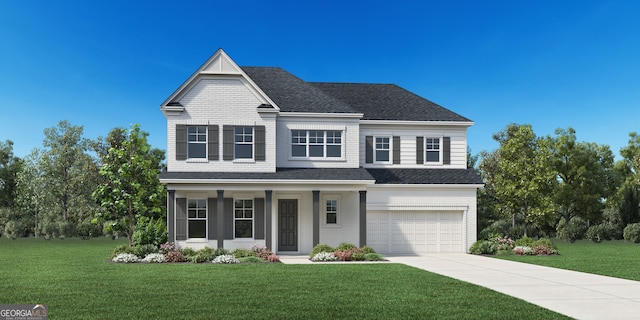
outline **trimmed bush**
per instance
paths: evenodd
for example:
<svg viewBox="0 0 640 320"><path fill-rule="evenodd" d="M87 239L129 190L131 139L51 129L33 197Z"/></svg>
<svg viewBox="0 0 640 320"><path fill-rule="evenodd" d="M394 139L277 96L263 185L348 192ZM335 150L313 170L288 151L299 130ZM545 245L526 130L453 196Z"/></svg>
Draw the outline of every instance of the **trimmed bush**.
<svg viewBox="0 0 640 320"><path fill-rule="evenodd" d="M178 251L170 251L165 254L165 258L166 262L175 262L173 263L181 262L185 261L185 258L182 252Z"/></svg>
<svg viewBox="0 0 640 320"><path fill-rule="evenodd" d="M566 219L562 218L558 223L557 228L557 237L564 240L569 241L572 243L578 240L583 239L587 230L587 222L581 218L577 216L571 218L567 224Z"/></svg>
<svg viewBox="0 0 640 320"><path fill-rule="evenodd" d="M319 244L315 246L310 253L310 258L312 258L319 253L324 252L334 252L336 249L326 244Z"/></svg>
<svg viewBox="0 0 640 320"><path fill-rule="evenodd" d="M355 245L350 243L346 243L340 243L336 248L336 250L345 251L352 250L350 249L355 249L359 248Z"/></svg>
<svg viewBox="0 0 640 320"><path fill-rule="evenodd" d="M7 238L15 240L18 236L19 234L23 232L22 223L19 221L12 220L7 222L6 223L4 229L4 234Z"/></svg>
<svg viewBox="0 0 640 320"><path fill-rule="evenodd" d="M552 242L552 241L546 238L540 238L532 243L531 248L533 248L534 254L539 255L547 255L558 254L557 248Z"/></svg>
<svg viewBox="0 0 640 320"><path fill-rule="evenodd" d="M141 260L144 262L153 263L161 263L165 262L165 257L163 254L157 253L151 253L144 257L145 258Z"/></svg>
<svg viewBox="0 0 640 320"><path fill-rule="evenodd" d="M235 258L240 258L256 256L252 250L248 249L241 248L237 248L231 252L232 254Z"/></svg>
<svg viewBox="0 0 640 320"><path fill-rule="evenodd" d="M534 250L529 246L517 246L512 250L514 254L519 255L530 255L534 254Z"/></svg>
<svg viewBox="0 0 640 320"><path fill-rule="evenodd" d="M102 235L102 228L100 225L92 223L91 219L87 219L80 223L76 227L76 233L80 238L84 240L88 240L92 237L97 237Z"/></svg>
<svg viewBox="0 0 640 320"><path fill-rule="evenodd" d="M222 255L226 255L230 254L230 251L226 249L222 248L216 248L214 252L214 257L220 256Z"/></svg>
<svg viewBox="0 0 640 320"><path fill-rule="evenodd" d="M125 244L126 245L120 245L114 248L109 258L112 259L116 257L118 255L122 253L135 254L135 249L130 247L129 246Z"/></svg>
<svg viewBox="0 0 640 320"><path fill-rule="evenodd" d="M337 258L333 253L324 251L316 254L311 258L311 261L334 261L338 260L338 256Z"/></svg>
<svg viewBox="0 0 640 320"><path fill-rule="evenodd" d="M194 249L187 247L183 248L180 248L179 250L183 255L185 259L185 260L190 261L191 257L196 255L196 251Z"/></svg>
<svg viewBox="0 0 640 320"><path fill-rule="evenodd" d="M485 240L479 240L474 243L469 249L470 253L479 255L482 254L487 254L491 255L496 254L496 253L498 249L496 245L493 241Z"/></svg>
<svg viewBox="0 0 640 320"><path fill-rule="evenodd" d="M212 263L217 264L237 264L241 262L232 255L227 255L229 254L225 255L221 255L216 257L212 262Z"/></svg>
<svg viewBox="0 0 640 320"><path fill-rule="evenodd" d="M280 260L279 256L278 256L274 254L270 255L266 260L269 262L280 262Z"/></svg>
<svg viewBox="0 0 640 320"><path fill-rule="evenodd" d="M351 255L351 260L354 261L364 261L365 259L365 254L360 250L355 250L357 251L353 251Z"/></svg>
<svg viewBox="0 0 640 320"><path fill-rule="evenodd" d="M364 256L364 260L367 261L383 261L384 259L382 255L374 252L370 253L366 253Z"/></svg>
<svg viewBox="0 0 640 320"><path fill-rule="evenodd" d="M134 253L140 257L142 258L152 253L158 253L158 249L155 245L151 244L146 244L144 245L139 245L134 248Z"/></svg>
<svg viewBox="0 0 640 320"><path fill-rule="evenodd" d="M603 223L598 225L594 225L589 228L586 233L586 238L591 240L596 243L600 243L604 240L611 240L614 232L612 224L607 223Z"/></svg>
<svg viewBox="0 0 640 320"><path fill-rule="evenodd" d="M634 224L629 224L624 228L623 233L624 240L635 243L640 243L640 223L632 223Z"/></svg>
<svg viewBox="0 0 640 320"><path fill-rule="evenodd" d="M361 248L361 249L364 254L372 253L376 253L376 251L371 247L367 245L366 245Z"/></svg>
<svg viewBox="0 0 640 320"><path fill-rule="evenodd" d="M525 247L523 246L531 247L534 241L532 238L526 237L522 237L514 242L514 246L518 246Z"/></svg>

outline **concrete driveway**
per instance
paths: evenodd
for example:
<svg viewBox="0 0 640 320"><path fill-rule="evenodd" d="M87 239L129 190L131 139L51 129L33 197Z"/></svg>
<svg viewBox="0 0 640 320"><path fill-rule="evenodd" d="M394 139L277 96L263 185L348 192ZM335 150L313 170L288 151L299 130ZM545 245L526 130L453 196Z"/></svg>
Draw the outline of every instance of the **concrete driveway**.
<svg viewBox="0 0 640 320"><path fill-rule="evenodd" d="M435 254L420 256L397 256L385 257L390 261L407 265L485 287L526 301L577 319L640 319L640 282L559 269L509 261L468 254Z"/></svg>

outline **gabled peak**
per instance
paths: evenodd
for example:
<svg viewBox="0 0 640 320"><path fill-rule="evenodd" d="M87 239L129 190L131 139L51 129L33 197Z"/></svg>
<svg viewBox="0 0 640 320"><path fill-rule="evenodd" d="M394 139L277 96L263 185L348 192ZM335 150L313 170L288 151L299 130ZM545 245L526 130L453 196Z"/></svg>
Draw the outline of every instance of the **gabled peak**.
<svg viewBox="0 0 640 320"><path fill-rule="evenodd" d="M241 74L242 72L240 68L237 65L222 49L218 49L214 55L200 68L200 73L207 74Z"/></svg>

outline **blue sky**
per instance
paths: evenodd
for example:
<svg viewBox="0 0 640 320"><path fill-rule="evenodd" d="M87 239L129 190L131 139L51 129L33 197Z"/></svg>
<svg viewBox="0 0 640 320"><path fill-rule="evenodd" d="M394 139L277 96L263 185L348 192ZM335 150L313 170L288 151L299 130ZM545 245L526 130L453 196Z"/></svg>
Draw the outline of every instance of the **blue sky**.
<svg viewBox="0 0 640 320"><path fill-rule="evenodd" d="M85 138L104 136L113 128L139 123L153 146L166 150L166 123L158 106L221 46L240 66L279 66L307 81L395 83L473 120L476 124L468 130L469 145L474 153L498 148L491 136L510 123L530 123L538 135L552 134L555 128L574 127L579 140L609 145L615 154L628 143L628 132L639 131L640 107L640 1L342 1L73 1L0 1L0 141L13 140L15 154L21 157L42 146L43 130L65 119L84 128Z"/></svg>

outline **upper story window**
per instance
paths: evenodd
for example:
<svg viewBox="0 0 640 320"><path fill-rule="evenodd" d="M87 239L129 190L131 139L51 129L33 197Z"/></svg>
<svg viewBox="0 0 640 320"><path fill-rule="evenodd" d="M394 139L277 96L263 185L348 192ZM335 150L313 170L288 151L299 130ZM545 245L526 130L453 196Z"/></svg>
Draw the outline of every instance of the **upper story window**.
<svg viewBox="0 0 640 320"><path fill-rule="evenodd" d="M207 203L206 199L189 199L187 207L187 216L188 220L187 227L187 232L188 238L207 238L206 232L207 212Z"/></svg>
<svg viewBox="0 0 640 320"><path fill-rule="evenodd" d="M235 159L253 159L253 146L254 142L253 135L253 127L247 127L235 126L234 129L234 141L235 145L234 150Z"/></svg>
<svg viewBox="0 0 640 320"><path fill-rule="evenodd" d="M427 163L439 163L441 158L440 153L441 153L441 149L440 138L431 138L427 137L426 139L425 137L425 144L426 156L425 158Z"/></svg>
<svg viewBox="0 0 640 320"><path fill-rule="evenodd" d="M342 157L342 131L332 130L292 130L291 151L291 157L317 158L338 158Z"/></svg>
<svg viewBox="0 0 640 320"><path fill-rule="evenodd" d="M375 162L381 162L388 163L390 160L390 137L376 137L375 140Z"/></svg>
<svg viewBox="0 0 640 320"><path fill-rule="evenodd" d="M188 140L187 147L187 158L207 158L207 126L187 126L187 136Z"/></svg>
<svg viewBox="0 0 640 320"><path fill-rule="evenodd" d="M253 238L253 213L254 208L253 203L253 199L236 199L234 202L234 232L235 238Z"/></svg>

